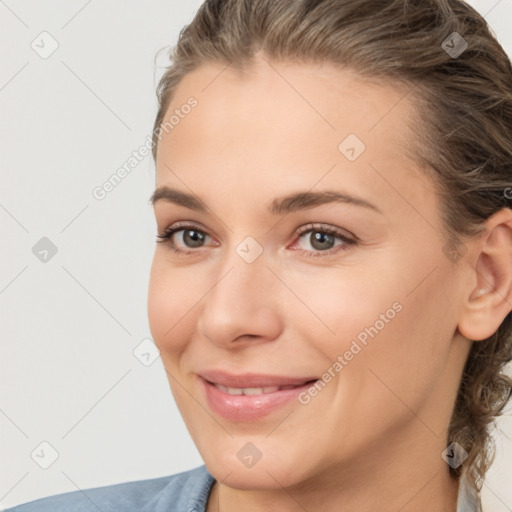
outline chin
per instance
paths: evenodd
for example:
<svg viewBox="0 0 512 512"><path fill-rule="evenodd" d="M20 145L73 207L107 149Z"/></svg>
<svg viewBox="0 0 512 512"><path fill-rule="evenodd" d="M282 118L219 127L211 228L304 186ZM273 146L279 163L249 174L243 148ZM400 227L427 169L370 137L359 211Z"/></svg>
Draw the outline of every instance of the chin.
<svg viewBox="0 0 512 512"><path fill-rule="evenodd" d="M274 454L265 456L265 453L261 453L261 458L250 460L251 455L257 457L257 452L250 446L240 449L237 445L236 449L226 449L206 454L201 454L209 471L216 480L232 488L243 490L258 490L279 489L292 486L300 482L306 475L299 474L297 470L304 471L299 460L295 460L292 455L283 459L276 455L275 448L267 447L261 449ZM265 443L259 442L260 447Z"/></svg>
<svg viewBox="0 0 512 512"><path fill-rule="evenodd" d="M235 467L228 465L222 465L218 463L207 464L208 469L215 479L232 488L240 490L261 490L280 489L291 486L297 482L288 475L282 476L281 468L277 468L271 464L265 466L261 461L254 468Z"/></svg>

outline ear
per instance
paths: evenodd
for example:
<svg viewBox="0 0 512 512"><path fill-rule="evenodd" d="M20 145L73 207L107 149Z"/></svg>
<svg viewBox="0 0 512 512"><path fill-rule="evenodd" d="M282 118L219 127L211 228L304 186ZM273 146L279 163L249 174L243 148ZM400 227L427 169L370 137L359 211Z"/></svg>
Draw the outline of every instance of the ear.
<svg viewBox="0 0 512 512"><path fill-rule="evenodd" d="M495 333L505 318L512 309L512 209L505 208L492 215L486 222L486 229L478 239L477 246L476 264L472 271L471 280L472 284L462 307L458 325L459 332L465 337L473 341L484 340Z"/></svg>

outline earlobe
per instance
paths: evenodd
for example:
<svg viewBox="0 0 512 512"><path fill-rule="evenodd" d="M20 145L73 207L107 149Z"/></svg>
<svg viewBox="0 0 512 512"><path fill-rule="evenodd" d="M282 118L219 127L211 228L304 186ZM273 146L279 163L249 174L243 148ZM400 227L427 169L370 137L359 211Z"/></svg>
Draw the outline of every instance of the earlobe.
<svg viewBox="0 0 512 512"><path fill-rule="evenodd" d="M459 320L458 329L463 336L471 340L477 341L486 339L496 332L505 318L512 309L512 209L506 208L501 210L489 218L486 223L486 229L479 240L477 262L473 270L474 275L473 282L477 282L469 292L463 306Z"/></svg>

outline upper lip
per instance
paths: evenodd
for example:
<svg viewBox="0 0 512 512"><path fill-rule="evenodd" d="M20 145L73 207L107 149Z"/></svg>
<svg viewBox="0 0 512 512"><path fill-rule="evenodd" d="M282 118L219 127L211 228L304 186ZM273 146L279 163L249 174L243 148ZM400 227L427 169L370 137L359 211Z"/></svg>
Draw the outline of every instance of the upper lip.
<svg viewBox="0 0 512 512"><path fill-rule="evenodd" d="M217 384L231 388L259 388L275 386L286 386L291 385L296 386L304 384L307 382L317 380L317 377L298 377L271 375L267 374L247 373L235 375L221 370L206 370L198 373L199 376L212 383Z"/></svg>

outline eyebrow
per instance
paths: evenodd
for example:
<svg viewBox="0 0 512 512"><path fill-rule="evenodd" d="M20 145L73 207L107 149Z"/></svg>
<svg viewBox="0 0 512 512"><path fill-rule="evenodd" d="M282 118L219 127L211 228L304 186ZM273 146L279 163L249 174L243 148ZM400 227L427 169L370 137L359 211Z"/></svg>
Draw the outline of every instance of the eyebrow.
<svg viewBox="0 0 512 512"><path fill-rule="evenodd" d="M315 207L321 205L335 202L353 205L368 208L380 213L383 213L377 206L361 198L354 197L346 193L335 191L320 191L316 192L308 191L294 193L274 199L269 205L268 210L270 214L277 215ZM175 189L165 186L156 189L148 201L153 205L162 200L171 203L196 211L206 213L208 209L204 203L194 195Z"/></svg>

